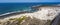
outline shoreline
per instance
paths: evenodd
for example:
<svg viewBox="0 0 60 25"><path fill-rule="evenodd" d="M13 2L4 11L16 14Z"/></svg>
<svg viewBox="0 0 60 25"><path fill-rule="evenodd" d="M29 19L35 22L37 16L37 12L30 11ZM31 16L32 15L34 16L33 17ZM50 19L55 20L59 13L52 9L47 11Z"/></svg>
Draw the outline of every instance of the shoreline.
<svg viewBox="0 0 60 25"><path fill-rule="evenodd" d="M9 17L15 15L17 15L27 13L31 13L27 11L22 11L24 12L14 12L9 14L1 15L0 14L0 19L5 19L3 18Z"/></svg>
<svg viewBox="0 0 60 25"><path fill-rule="evenodd" d="M23 15L27 15L28 16L37 18L43 20L52 20L56 17L55 16L59 15L57 14L60 13L59 10L60 11L59 9L57 9L58 11L56 11L55 7L53 10L52 8L50 9L51 8L42 7L39 9L43 9L36 12L31 13L29 12L25 12L27 11L23 12L15 13L4 16L1 16L0 18L3 19L7 19L14 18L18 18L22 16ZM49 15L51 16L47 16L48 14L48 13L52 12L50 13L53 13ZM60 7L59 6L59 8L60 8ZM45 8L46 8L46 9L45 10ZM49 12L49 11L50 11L51 12ZM55 13L55 14L54 15L54 13Z"/></svg>

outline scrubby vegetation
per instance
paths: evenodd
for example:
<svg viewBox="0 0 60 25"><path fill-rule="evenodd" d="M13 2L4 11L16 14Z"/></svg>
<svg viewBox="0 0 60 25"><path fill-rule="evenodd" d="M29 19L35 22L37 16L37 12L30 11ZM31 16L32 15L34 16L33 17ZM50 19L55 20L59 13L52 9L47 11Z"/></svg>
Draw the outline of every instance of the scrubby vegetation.
<svg viewBox="0 0 60 25"><path fill-rule="evenodd" d="M30 17L22 16L18 18L13 18L7 19L9 20L0 24L3 25L50 25L51 21L49 20L41 20L34 17L32 18L29 16ZM24 22L23 23L23 21L24 21Z"/></svg>
<svg viewBox="0 0 60 25"><path fill-rule="evenodd" d="M8 20L13 20L18 21L17 25L20 25L21 22L26 19L26 16L22 16L19 18L12 18Z"/></svg>

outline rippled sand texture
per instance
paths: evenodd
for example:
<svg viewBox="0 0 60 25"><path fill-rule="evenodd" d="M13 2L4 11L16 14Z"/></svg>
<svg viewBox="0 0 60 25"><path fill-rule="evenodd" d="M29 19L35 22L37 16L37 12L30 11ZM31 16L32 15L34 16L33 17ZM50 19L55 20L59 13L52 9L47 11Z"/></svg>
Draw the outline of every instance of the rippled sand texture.
<svg viewBox="0 0 60 25"><path fill-rule="evenodd" d="M49 23L48 21L52 21L60 13L60 7L40 7L38 8L39 9L39 11L33 13L24 13L25 14L13 15L13 16L8 17L1 20L2 23L3 21L5 22L8 21L10 18L18 18L22 16L30 17L30 18L28 18L29 20L28 20L28 23L27 23L28 25L36 25L39 24L39 25L46 25L47 22L47 25L49 25L48 23ZM34 21L36 21L37 22L37 24L35 24L35 22ZM25 23L24 24L22 23L24 25L27 22L25 21ZM32 24L31 22L33 22ZM40 24L41 22L42 24ZM36 18L34 19L34 18ZM37 19L35 20L35 19ZM32 20L32 21L31 20ZM43 24L44 23L44 24Z"/></svg>

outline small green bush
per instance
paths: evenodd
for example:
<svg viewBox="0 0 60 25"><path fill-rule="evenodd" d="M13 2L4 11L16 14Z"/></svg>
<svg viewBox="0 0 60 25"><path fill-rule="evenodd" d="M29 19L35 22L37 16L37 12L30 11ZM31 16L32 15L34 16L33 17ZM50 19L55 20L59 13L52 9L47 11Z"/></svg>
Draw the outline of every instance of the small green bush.
<svg viewBox="0 0 60 25"><path fill-rule="evenodd" d="M18 21L17 25L20 25L21 22L26 19L26 16L22 16L19 18L11 18L8 20L14 20Z"/></svg>

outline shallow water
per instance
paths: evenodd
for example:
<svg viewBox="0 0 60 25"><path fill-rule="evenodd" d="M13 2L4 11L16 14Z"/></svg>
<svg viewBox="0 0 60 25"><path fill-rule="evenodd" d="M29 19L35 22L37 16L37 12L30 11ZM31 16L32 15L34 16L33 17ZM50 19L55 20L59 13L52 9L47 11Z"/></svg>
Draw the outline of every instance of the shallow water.
<svg viewBox="0 0 60 25"><path fill-rule="evenodd" d="M33 6L40 5L44 4L42 5L53 5L54 3L53 4L45 3L0 3L0 15L5 13L17 11L30 11L28 10L36 11L31 8ZM56 5L56 4L55 3L55 5Z"/></svg>
<svg viewBox="0 0 60 25"><path fill-rule="evenodd" d="M35 4L36 3L0 3L0 15L3 14L11 12L22 11L36 11L32 9L31 6L36 5L40 4L39 3Z"/></svg>

